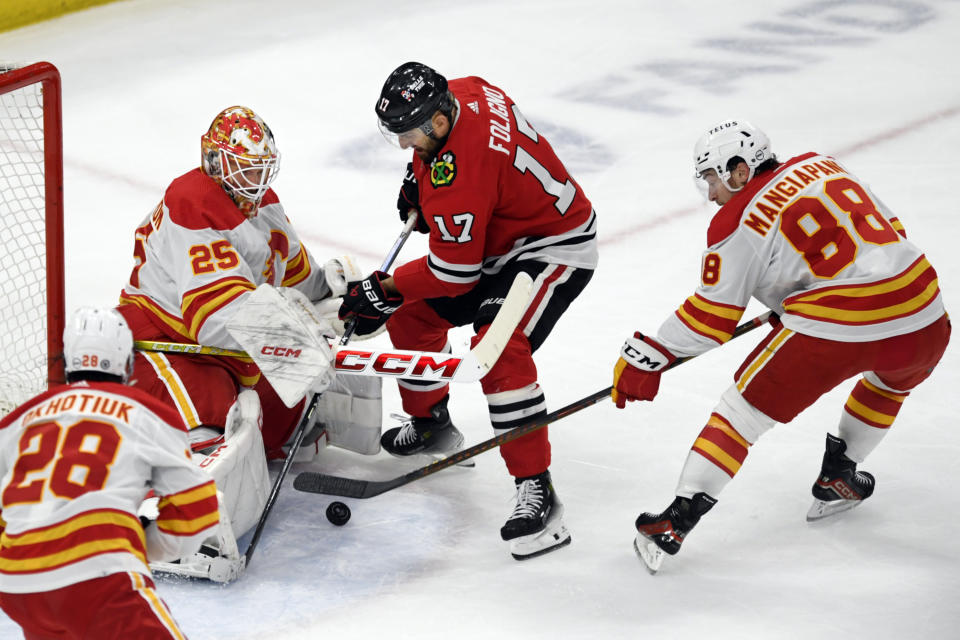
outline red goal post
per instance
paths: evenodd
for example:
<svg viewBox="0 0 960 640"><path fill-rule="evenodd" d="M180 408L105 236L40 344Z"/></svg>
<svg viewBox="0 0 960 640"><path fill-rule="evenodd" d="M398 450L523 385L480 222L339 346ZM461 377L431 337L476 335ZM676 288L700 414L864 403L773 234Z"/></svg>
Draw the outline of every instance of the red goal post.
<svg viewBox="0 0 960 640"><path fill-rule="evenodd" d="M41 62L17 68L0 63L0 410L0 417L50 384L63 382L62 336L65 319L64 306L62 120L60 74L51 63Z"/></svg>

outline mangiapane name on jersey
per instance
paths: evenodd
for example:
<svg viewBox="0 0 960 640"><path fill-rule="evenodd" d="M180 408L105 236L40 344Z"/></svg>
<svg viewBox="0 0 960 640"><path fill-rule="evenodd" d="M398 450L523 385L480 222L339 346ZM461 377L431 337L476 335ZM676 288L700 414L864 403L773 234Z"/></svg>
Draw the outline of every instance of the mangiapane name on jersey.
<svg viewBox="0 0 960 640"><path fill-rule="evenodd" d="M765 236L780 213L806 185L814 182L821 177L842 174L846 175L845 171L835 160L825 158L821 160L802 165L789 171L779 180L772 184L762 197L756 201L753 208L760 213L750 210L743 216L743 224L762 236Z"/></svg>

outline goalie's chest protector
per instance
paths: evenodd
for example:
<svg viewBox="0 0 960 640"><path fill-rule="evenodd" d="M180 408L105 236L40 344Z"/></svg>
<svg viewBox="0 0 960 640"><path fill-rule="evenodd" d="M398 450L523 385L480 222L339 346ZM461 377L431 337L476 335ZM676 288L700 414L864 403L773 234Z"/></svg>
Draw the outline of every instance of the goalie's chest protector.
<svg viewBox="0 0 960 640"><path fill-rule="evenodd" d="M133 302L153 316L157 325L188 339L195 339L199 329L211 316L241 295L264 283L276 286L294 286L306 280L314 270L311 263L272 189L265 194L257 215L250 220L243 216L223 189L199 170L195 169L174 181L169 187L161 204L137 231L138 262L122 296L124 302Z"/></svg>

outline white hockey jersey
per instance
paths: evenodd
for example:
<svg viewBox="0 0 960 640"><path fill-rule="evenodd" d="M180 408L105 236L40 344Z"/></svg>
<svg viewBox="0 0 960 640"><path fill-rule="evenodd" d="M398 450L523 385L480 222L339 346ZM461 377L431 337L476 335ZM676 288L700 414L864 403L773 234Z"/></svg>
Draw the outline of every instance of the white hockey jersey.
<svg viewBox="0 0 960 640"><path fill-rule="evenodd" d="M172 560L196 551L219 521L216 487L211 478L191 462L186 430L176 412L139 390L119 383L78 383L54 388L18 407L0 423L0 592L27 593L46 591L115 573L131 571L149 575L148 561ZM159 498L159 518L144 531L136 512L151 488Z"/></svg>
<svg viewBox="0 0 960 640"><path fill-rule="evenodd" d="M919 248L907 240L900 223L866 186L831 157L809 153L790 159L774 171L758 175L717 212L709 227L707 249L702 256L700 286L660 328L656 339L677 356L696 355L729 340L751 296L778 314L786 328L811 336L846 342L872 341L917 330L939 319L945 313L936 272Z"/></svg>
<svg viewBox="0 0 960 640"><path fill-rule="evenodd" d="M314 301L330 294L322 271L303 245L272 189L264 195L257 215L248 220L222 188L198 168L174 180L165 192L163 200L136 230L134 253L136 263L120 298L120 303L138 306L161 333L171 339L230 349L240 349L240 345L226 332L225 324L235 310L258 285L266 283L275 286L295 287ZM137 340L143 337L135 323L131 327Z"/></svg>

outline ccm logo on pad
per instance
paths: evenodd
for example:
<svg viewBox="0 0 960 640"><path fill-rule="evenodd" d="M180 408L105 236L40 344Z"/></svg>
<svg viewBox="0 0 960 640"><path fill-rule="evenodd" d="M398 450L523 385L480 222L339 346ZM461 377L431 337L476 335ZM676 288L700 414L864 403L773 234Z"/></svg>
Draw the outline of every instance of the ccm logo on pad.
<svg viewBox="0 0 960 640"><path fill-rule="evenodd" d="M272 355L282 357L298 358L301 354L301 350L278 346L263 346L260 352L264 355Z"/></svg>
<svg viewBox="0 0 960 640"><path fill-rule="evenodd" d="M463 359L454 356L444 359L435 359L430 356L418 356L413 354L382 352L377 354L369 351L341 349L335 355L334 370L356 372L372 370L386 375L443 380L452 378Z"/></svg>

